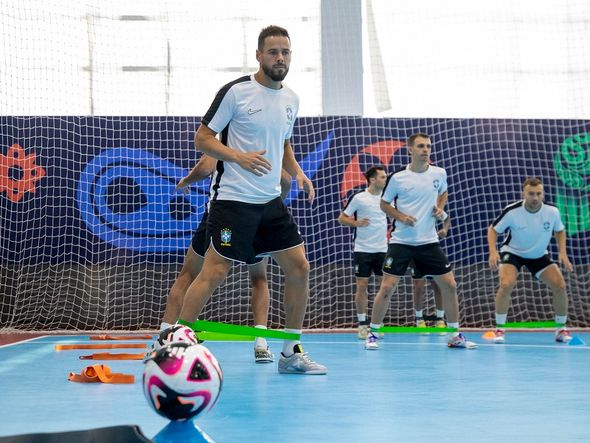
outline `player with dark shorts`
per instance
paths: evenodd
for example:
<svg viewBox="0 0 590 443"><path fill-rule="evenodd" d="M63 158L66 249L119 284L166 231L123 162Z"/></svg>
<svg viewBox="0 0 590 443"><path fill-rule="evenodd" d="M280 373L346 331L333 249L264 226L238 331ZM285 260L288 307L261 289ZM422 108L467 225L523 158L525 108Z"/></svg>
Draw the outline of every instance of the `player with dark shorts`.
<svg viewBox="0 0 590 443"><path fill-rule="evenodd" d="M413 262L417 271L423 275L431 275L441 289L450 328L459 329L459 308L455 281L451 265L439 244L436 227L436 223L447 217L442 207L447 198L447 175L444 169L430 164L431 143L429 135L418 133L409 137L407 145L411 160L406 168L393 174L389 177L381 198L381 209L394 221L383 269L383 277L380 288L375 298L371 322L371 330L365 343L365 349L374 350L379 348L376 333L381 327L392 295L399 281L405 274L409 264ZM468 341L462 333L456 332L449 335L448 347L472 349L476 347L475 343Z"/></svg>
<svg viewBox="0 0 590 443"><path fill-rule="evenodd" d="M498 343L505 343L505 326L513 288L516 283L519 271L524 265L536 279L543 282L552 290L556 324L555 341L567 344L572 338L566 327L568 307L568 301L565 281L559 267L552 261L547 249L553 235L557 241L559 262L569 272L574 271L566 251L566 234L559 210L555 207L544 203L544 186L539 178L528 178L523 184L523 200L508 205L490 226L488 230L489 264L492 270L499 269L500 283L496 294L495 305L496 327L494 341ZM496 244L500 233L507 233L499 253Z"/></svg>

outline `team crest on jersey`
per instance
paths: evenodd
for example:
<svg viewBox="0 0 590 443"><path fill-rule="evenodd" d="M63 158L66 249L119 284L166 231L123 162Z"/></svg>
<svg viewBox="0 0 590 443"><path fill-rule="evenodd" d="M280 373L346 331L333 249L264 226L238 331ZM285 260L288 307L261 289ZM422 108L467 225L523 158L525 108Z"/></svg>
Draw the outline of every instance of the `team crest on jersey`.
<svg viewBox="0 0 590 443"><path fill-rule="evenodd" d="M508 254L504 254L502 258L502 261L505 262L509 262L510 258L510 255Z"/></svg>
<svg viewBox="0 0 590 443"><path fill-rule="evenodd" d="M393 258L389 257L385 260L384 267L385 268L390 269L392 265L393 261Z"/></svg>
<svg viewBox="0 0 590 443"><path fill-rule="evenodd" d="M221 246L231 246L231 239L232 233L230 229L229 228L225 228L221 230Z"/></svg>
<svg viewBox="0 0 590 443"><path fill-rule="evenodd" d="M549 231L550 227L550 223L548 222L544 222L543 227L545 231Z"/></svg>
<svg viewBox="0 0 590 443"><path fill-rule="evenodd" d="M293 121L293 111L291 107L289 106L287 106L286 111L287 120L289 124Z"/></svg>
<svg viewBox="0 0 590 443"><path fill-rule="evenodd" d="M435 190L438 190L440 186L440 181L438 179L434 179L433 182L433 186Z"/></svg>

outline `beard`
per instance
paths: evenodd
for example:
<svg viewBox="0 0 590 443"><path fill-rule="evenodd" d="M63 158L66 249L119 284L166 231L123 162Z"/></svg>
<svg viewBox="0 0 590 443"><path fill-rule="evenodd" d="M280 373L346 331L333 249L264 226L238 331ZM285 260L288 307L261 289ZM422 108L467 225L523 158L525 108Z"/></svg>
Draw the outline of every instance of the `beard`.
<svg viewBox="0 0 590 443"><path fill-rule="evenodd" d="M270 78L274 81L283 81L286 76L289 70L288 66L284 65L279 65L283 70L283 72L279 72L272 69L274 68L263 65L262 66L263 72Z"/></svg>

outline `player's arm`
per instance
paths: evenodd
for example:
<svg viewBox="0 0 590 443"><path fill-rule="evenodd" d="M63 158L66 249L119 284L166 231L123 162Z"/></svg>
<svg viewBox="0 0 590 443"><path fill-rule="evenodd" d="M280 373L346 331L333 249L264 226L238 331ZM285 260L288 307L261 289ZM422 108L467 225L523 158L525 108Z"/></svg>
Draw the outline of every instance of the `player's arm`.
<svg viewBox="0 0 590 443"><path fill-rule="evenodd" d="M492 225L488 226L487 238L489 253L488 259L490 268L493 270L497 270L500 257L497 248L497 244L498 234Z"/></svg>
<svg viewBox="0 0 590 443"><path fill-rule="evenodd" d="M176 190L182 190L183 192L192 184L196 182L204 179L210 176L214 171L217 160L205 154L203 154L199 160L192 169L189 174L181 179L176 186Z"/></svg>
<svg viewBox="0 0 590 443"><path fill-rule="evenodd" d="M369 219L363 218L364 219L360 219L356 220L354 216L350 216L346 214L343 212L341 212L338 218L338 222L343 225L345 226L352 227L361 227L368 226L370 223Z"/></svg>
<svg viewBox="0 0 590 443"><path fill-rule="evenodd" d="M202 122L195 135L195 145L196 149L218 160L235 163L244 169L258 176L261 176L268 173L271 168L270 162L264 157L266 150L264 149L258 151L243 153L230 148L219 141L216 136L216 132L212 130Z"/></svg>
<svg viewBox="0 0 590 443"><path fill-rule="evenodd" d="M290 141L291 140L285 140L284 145L284 151L282 164L282 168L297 181L298 189L305 191L308 195L308 202L313 202L315 195L315 191L311 180L306 176L296 160Z"/></svg>
<svg viewBox="0 0 590 443"><path fill-rule="evenodd" d="M281 189L281 199L284 200L287 198L290 192L292 185L292 179L290 175L283 169L281 171L281 179L280 183Z"/></svg>
<svg viewBox="0 0 590 443"><path fill-rule="evenodd" d="M435 218L439 221L443 221L447 218L447 214L444 210L448 200L448 191L445 191L438 196L436 205L433 209L433 214Z"/></svg>
<svg viewBox="0 0 590 443"><path fill-rule="evenodd" d="M380 208L389 218L393 220L397 220L403 223L408 225L413 226L417 220L413 216L405 214L400 211L395 207L390 204L392 203L381 199L380 202Z"/></svg>
<svg viewBox="0 0 590 443"><path fill-rule="evenodd" d="M558 260L561 265L569 272L573 272L573 266L567 255L566 248L566 234L565 230L564 230L553 233L556 240L558 249Z"/></svg>
<svg viewBox="0 0 590 443"><path fill-rule="evenodd" d="M451 226L451 217L447 215L445 219L444 219L442 227L438 230L437 234L439 238L439 239L443 239L447 236Z"/></svg>

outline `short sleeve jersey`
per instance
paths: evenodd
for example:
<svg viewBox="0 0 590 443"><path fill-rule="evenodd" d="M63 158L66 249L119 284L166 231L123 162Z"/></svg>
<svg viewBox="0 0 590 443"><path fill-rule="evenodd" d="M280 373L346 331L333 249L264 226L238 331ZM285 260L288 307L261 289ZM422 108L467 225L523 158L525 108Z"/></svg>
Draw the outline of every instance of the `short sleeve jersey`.
<svg viewBox="0 0 590 443"><path fill-rule="evenodd" d="M222 143L235 150L246 153L266 149L265 156L273 167L268 174L258 176L243 169L236 163L218 161L212 180L211 193L211 200L231 200L256 204L266 203L280 195L280 181L285 140L290 140L299 105L299 97L285 85L277 90L265 87L256 81L252 75L242 77L226 85L220 89L202 121L208 128L220 135Z"/></svg>
<svg viewBox="0 0 590 443"><path fill-rule="evenodd" d="M374 195L365 189L365 190L357 193L352 196L343 210L343 213L348 216L354 216L357 220L362 219L369 219L370 222L368 226L356 227L354 235L354 252L378 253L387 251L387 217L380 207L380 194Z"/></svg>
<svg viewBox="0 0 590 443"><path fill-rule="evenodd" d="M413 227L395 220L389 242L393 244L420 245L438 242L436 226L436 220L433 214L433 210L440 195L447 191L447 174L444 169L430 164L425 172L413 172L408 167L389 176L386 186L383 191L382 200L389 204L393 204L401 213L412 216L417 220Z"/></svg>
<svg viewBox="0 0 590 443"><path fill-rule="evenodd" d="M531 259L537 259L548 253L548 246L554 232L559 232L565 230L558 208L544 203L537 212L531 213L525 208L524 201L518 201L507 206L492 224L493 229L498 233L506 233L506 237L501 248L501 252L509 252L521 257Z"/></svg>

